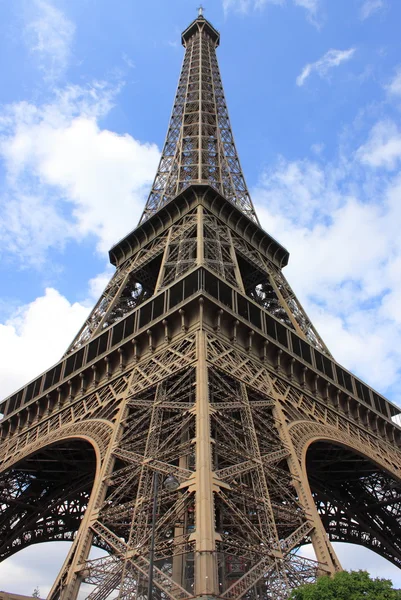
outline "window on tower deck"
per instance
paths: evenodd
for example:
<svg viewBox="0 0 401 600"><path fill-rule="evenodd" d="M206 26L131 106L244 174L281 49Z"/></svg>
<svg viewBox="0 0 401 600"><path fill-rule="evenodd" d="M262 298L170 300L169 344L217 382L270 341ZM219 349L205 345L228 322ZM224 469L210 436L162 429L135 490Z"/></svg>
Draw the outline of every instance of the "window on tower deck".
<svg viewBox="0 0 401 600"><path fill-rule="evenodd" d="M269 275L241 254L237 253L237 260L242 280L246 294L276 318L292 329L294 328L286 310L282 304L270 280Z"/></svg>

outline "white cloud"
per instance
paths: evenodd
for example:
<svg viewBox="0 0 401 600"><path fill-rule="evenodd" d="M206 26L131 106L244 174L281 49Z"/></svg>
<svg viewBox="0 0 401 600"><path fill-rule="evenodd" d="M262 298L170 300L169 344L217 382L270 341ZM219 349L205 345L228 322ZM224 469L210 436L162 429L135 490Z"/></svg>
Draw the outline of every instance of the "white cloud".
<svg viewBox="0 0 401 600"><path fill-rule="evenodd" d="M25 28L25 39L29 50L38 60L40 69L44 72L45 79L52 80L61 75L67 67L71 52L71 47L75 31L75 25L65 17L65 15L48 0L33 0L29 6L28 22Z"/></svg>
<svg viewBox="0 0 401 600"><path fill-rule="evenodd" d="M316 62L307 64L303 69L300 75L297 77L296 82L298 86L302 86L310 75L315 71L320 77L324 77L327 74L329 70L351 59L355 52L355 48L351 48L347 50L339 50L331 49L321 58Z"/></svg>
<svg viewBox="0 0 401 600"><path fill-rule="evenodd" d="M3 398L56 362L62 355L83 323L89 311L88 305L78 303L71 303L55 289L47 288L43 296L36 298L33 302L21 307L12 313L5 323L0 324L0 377L1 383L0 396Z"/></svg>
<svg viewBox="0 0 401 600"><path fill-rule="evenodd" d="M384 393L392 387L393 398L401 403L401 395L397 391L401 382L401 318L399 308L401 304L401 241L399 237L399 224L401 220L401 176L397 173L386 176L375 171L363 171L360 157L379 156L357 151L324 166L307 160L291 162L281 158L275 167L264 173L258 187L253 194L263 226L291 252L290 264L285 270L289 281L336 359ZM368 139L375 139L380 123L372 128Z"/></svg>
<svg viewBox="0 0 401 600"><path fill-rule="evenodd" d="M295 5L304 8L307 12L309 19L313 24L318 25L316 18L320 2L320 0L293 0Z"/></svg>
<svg viewBox="0 0 401 600"><path fill-rule="evenodd" d="M41 598L45 598L48 594L55 579L71 546L71 542L64 542L59 541L46 543L35 544L19 552L0 564L0 589L11 591L15 594L20 594L31 596L35 588L39 588ZM91 560L106 555L105 551L98 548L93 547L90 556ZM81 588L79 598L83 600L93 588L84 584ZM83 588L86 589L87 594L82 594Z"/></svg>
<svg viewBox="0 0 401 600"><path fill-rule="evenodd" d="M0 220L3 251L17 255L20 260L35 263L42 262L49 248L62 245L68 239L94 235L98 241L98 249L103 252L127 233L130 226L134 226L140 215L159 160L159 151L155 145L139 142L128 134L122 135L100 128L98 121L110 111L115 95L120 90L101 83L96 83L89 87L70 86L56 93L53 102L40 106L23 102L7 106L0 116L0 156L3 160L7 175L7 185L0 202L2 209Z"/></svg>
<svg viewBox="0 0 401 600"><path fill-rule="evenodd" d="M401 130L393 121L385 120L377 123L371 130L368 141L358 149L357 154L358 159L363 163L371 167L378 168L382 167L388 170L391 170L396 168L401 158Z"/></svg>
<svg viewBox="0 0 401 600"><path fill-rule="evenodd" d="M105 271L90 279L88 285L89 291L89 295L94 301L98 300L106 286L110 280L114 272L114 269L109 263L106 267Z"/></svg>
<svg viewBox="0 0 401 600"><path fill-rule="evenodd" d="M123 53L122 58L124 62L130 70L135 68L135 62L125 53Z"/></svg>
<svg viewBox="0 0 401 600"><path fill-rule="evenodd" d="M9 256L18 260L23 264L28 263L39 265L43 262L46 251L51 247L62 248L67 238L77 236L70 225L59 212L53 197L41 195L38 189L36 194L34 189L28 191L21 187L19 190L8 190L0 199L0 236L1 246L0 255Z"/></svg>
<svg viewBox="0 0 401 600"><path fill-rule="evenodd" d="M225 12L233 11L245 13L248 12L251 7L254 6L254 2L251 0L223 0L223 8Z"/></svg>
<svg viewBox="0 0 401 600"><path fill-rule="evenodd" d="M382 0L365 0L362 5L360 11L361 19L364 20L368 18L385 7L385 2Z"/></svg>
<svg viewBox="0 0 401 600"><path fill-rule="evenodd" d="M401 68L399 67L396 71L396 72L394 76L386 88L389 94L395 97L401 97Z"/></svg>

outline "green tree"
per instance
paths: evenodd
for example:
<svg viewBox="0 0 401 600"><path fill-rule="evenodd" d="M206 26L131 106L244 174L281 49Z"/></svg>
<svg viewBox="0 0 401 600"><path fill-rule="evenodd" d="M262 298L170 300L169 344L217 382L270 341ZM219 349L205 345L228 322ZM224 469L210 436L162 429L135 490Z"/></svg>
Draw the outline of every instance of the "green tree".
<svg viewBox="0 0 401 600"><path fill-rule="evenodd" d="M355 571L349 572L343 571L338 573L332 578L326 576L318 578L316 583L302 586L293 591L291 596L291 600L401 600L401 590L397 590L393 589L391 581L378 578L372 579L366 571Z"/></svg>

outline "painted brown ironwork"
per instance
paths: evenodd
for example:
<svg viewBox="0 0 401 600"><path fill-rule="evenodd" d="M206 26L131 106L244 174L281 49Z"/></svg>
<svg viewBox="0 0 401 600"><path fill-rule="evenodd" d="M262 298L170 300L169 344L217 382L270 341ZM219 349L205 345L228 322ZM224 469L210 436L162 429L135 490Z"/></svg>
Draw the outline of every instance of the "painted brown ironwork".
<svg viewBox="0 0 401 600"><path fill-rule="evenodd" d="M143 222L188 186L195 183L206 183L214 187L228 200L237 206L252 220L258 221L241 169L232 133L215 50L219 43L219 33L201 16L183 33L182 41L186 51L167 135L156 177L141 220Z"/></svg>
<svg viewBox="0 0 401 600"><path fill-rule="evenodd" d="M186 52L168 135L157 176L140 225L109 252L116 272L62 360L1 403L4 416L0 423L0 556L2 560L33 543L68 539L72 544L48 600L75 600L81 593L91 600L122 599L147 600L151 549L154 540L153 596L158 600L183 600L195 597L256 600L286 600L294 587L341 569L331 541L361 543L401 567L401 430L394 421L399 409L335 361L282 274L289 253L259 227L236 154L215 55L220 36L201 14L182 35ZM105 550L108 555L94 560L88 556L93 544ZM303 545L311 543L317 560L302 556ZM178 488L166 489L163 482L173 476Z"/></svg>

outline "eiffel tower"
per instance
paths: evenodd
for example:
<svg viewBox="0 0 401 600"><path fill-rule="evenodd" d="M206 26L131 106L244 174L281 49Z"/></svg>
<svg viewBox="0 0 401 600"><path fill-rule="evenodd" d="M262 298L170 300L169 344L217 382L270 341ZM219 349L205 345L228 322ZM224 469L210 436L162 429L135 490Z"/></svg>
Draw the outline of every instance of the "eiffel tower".
<svg viewBox="0 0 401 600"><path fill-rule="evenodd" d="M219 34L201 13L182 34L185 55L163 153L151 192L138 226L109 251L116 272L62 360L2 402L0 473L0 552L2 560L33 543L70 539L72 546L49 595L50 600L75 600L83 583L89 600L130 599L184 600L193 597L285 600L296 586L342 569L330 542L360 543L401 567L401 431L393 419L401 410L335 362L282 273L289 259L288 251L260 227L240 166L230 124L216 56ZM90 559L92 544L108 552L103 558ZM315 559L303 556L303 545L313 544Z"/></svg>

